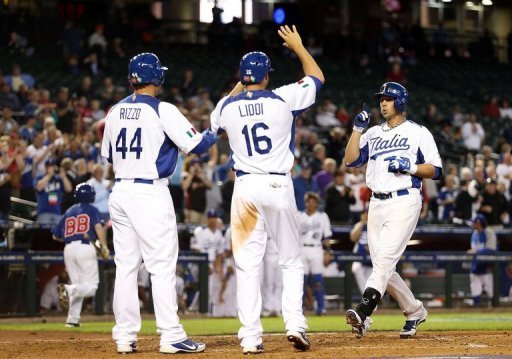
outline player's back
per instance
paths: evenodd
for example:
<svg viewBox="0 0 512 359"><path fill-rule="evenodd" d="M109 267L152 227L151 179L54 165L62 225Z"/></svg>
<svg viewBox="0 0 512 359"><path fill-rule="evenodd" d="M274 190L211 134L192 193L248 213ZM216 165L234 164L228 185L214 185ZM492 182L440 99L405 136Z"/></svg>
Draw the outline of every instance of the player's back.
<svg viewBox="0 0 512 359"><path fill-rule="evenodd" d="M293 147L292 126L294 118L289 106L284 99L272 91L259 90L257 91L248 91L226 99L220 106L221 126L227 132L233 154L234 168L248 173L288 173L293 164Z"/></svg>
<svg viewBox="0 0 512 359"><path fill-rule="evenodd" d="M86 203L77 203L70 207L65 213L55 227L54 232L59 238L63 238L66 243L76 240L83 240L85 239L84 235L87 233L95 237L93 229L95 224L100 223L100 215L98 209L90 204Z"/></svg>
<svg viewBox="0 0 512 359"><path fill-rule="evenodd" d="M110 140L110 155L117 178L126 179L140 178L145 179L156 179L169 176L174 169L178 152L176 145L165 134L160 121L172 121L172 113L177 110L174 106L160 101L152 96L138 94L128 96L112 108L107 115L105 129ZM167 116L161 119L163 115Z"/></svg>

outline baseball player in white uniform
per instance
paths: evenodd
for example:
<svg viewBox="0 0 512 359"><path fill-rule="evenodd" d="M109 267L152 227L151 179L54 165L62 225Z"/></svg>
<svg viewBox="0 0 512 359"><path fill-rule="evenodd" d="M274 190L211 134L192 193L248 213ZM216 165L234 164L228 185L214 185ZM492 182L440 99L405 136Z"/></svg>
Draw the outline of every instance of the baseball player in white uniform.
<svg viewBox="0 0 512 359"><path fill-rule="evenodd" d="M299 213L299 222L301 234L302 246L302 261L304 265L305 285L311 274L311 284L316 302L316 314L319 315L325 314L324 295L324 283L322 274L324 269L324 247L329 248L329 240L332 236L331 223L326 213L317 211L318 206L320 199L317 193L311 192L307 192L304 197L306 205L306 211Z"/></svg>
<svg viewBox="0 0 512 359"><path fill-rule="evenodd" d="M209 266L208 288L209 312L210 316L222 316L218 309L219 299L219 295L221 287L222 275L222 260L224 249L224 239L218 223L219 216L213 208L207 211L207 226L200 226L195 228L194 235L191 240L190 248L195 251L208 254Z"/></svg>
<svg viewBox="0 0 512 359"><path fill-rule="evenodd" d="M113 237L115 253L116 276L113 305L116 324L113 330L113 339L117 342L117 353L130 353L137 350L137 334L141 326L141 321L137 288L137 273L143 259L151 278L157 330L160 335L160 353L197 352L204 351L206 345L189 340L177 316L176 291L176 268L178 252L178 242L176 218L168 188L168 178L175 169L179 150L200 154L206 152L215 142L215 136L208 133L198 133L190 122L171 104L159 101L156 97L164 81L164 72L167 68L162 66L157 56L151 53L143 53L131 58L128 68L128 79L135 92L111 108L106 118L101 154L113 164L116 182L109 198L109 210L113 225Z"/></svg>
<svg viewBox="0 0 512 359"><path fill-rule="evenodd" d="M380 99L380 111L386 122L371 128L363 134L371 116L365 107L355 118L353 131L347 145L344 162L350 167L359 167L367 163L366 176L367 185L373 191L369 206L367 231L369 249L374 269L367 282L361 302L355 310L351 309L347 311L346 318L357 338L361 338L368 329L372 321L370 317L386 290L397 300L406 317L406 322L400 334L400 338L411 338L416 334L417 326L426 320L427 312L421 302L416 299L410 289L396 271L396 265L416 227L422 205L421 186L423 178L439 179L442 173L442 165L438 150L432 135L427 128L408 120L404 113L408 98L408 92L402 85L392 82L382 84L379 92L374 95Z"/></svg>
<svg viewBox="0 0 512 359"><path fill-rule="evenodd" d="M259 273L268 236L276 240L280 255L280 262L284 282L282 311L288 338L297 350L308 350L311 344L306 336L307 323L302 311L303 267L301 257L298 219L290 171L294 162L294 118L315 102L316 94L324 82L322 71L305 48L295 27L281 26L278 32L287 47L295 53L301 62L305 76L297 82L270 91L266 89L269 82L268 72L272 70L269 59L263 52L252 52L243 56L240 63L240 80L232 93L241 92L244 84L246 90L236 95L222 98L211 115L211 129L215 134L219 129L227 132L237 177L234 188L231 211L232 244L236 266L238 311L242 326L238 333L244 353L263 353L261 315L261 296L259 282Z"/></svg>
<svg viewBox="0 0 512 359"><path fill-rule="evenodd" d="M236 288L235 266L232 252L231 241L231 230L229 226L225 231L224 236L223 274L221 286L219 295L218 312L220 316L227 317L237 317Z"/></svg>
<svg viewBox="0 0 512 359"><path fill-rule="evenodd" d="M366 211L361 213L360 220L354 226L350 233L350 239L354 244L353 253L365 256L369 253L368 246L367 223L367 219L368 215ZM360 293L364 292L368 278L369 278L373 270L370 260L364 260L360 262L353 262L352 267L352 272L355 278Z"/></svg>

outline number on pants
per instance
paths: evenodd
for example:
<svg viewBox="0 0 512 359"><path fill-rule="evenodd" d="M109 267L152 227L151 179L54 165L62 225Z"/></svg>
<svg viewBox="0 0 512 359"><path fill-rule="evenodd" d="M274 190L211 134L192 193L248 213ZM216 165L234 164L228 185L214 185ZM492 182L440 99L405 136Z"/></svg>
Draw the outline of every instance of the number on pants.
<svg viewBox="0 0 512 359"><path fill-rule="evenodd" d="M253 155L251 143L250 138L252 137L253 146L255 151L259 154L265 154L269 153L272 148L272 142L270 138L264 135L258 136L257 132L260 127L264 130L268 130L269 128L265 123L259 122L260 123L255 123L249 131L248 125L244 125L242 132L245 138L248 155L251 156Z"/></svg>
<svg viewBox="0 0 512 359"><path fill-rule="evenodd" d="M90 220L88 214L81 214L76 217L70 217L66 218L65 223L65 231L64 236L67 237L72 236L76 234L84 234L89 232L90 226Z"/></svg>
<svg viewBox="0 0 512 359"><path fill-rule="evenodd" d="M136 159L140 159L140 155L142 151L141 140L141 128L137 128L131 140L129 150L126 146L126 140L127 134L126 136L127 128L122 128L116 140L116 152L122 152L122 159L126 159L126 152L136 152Z"/></svg>

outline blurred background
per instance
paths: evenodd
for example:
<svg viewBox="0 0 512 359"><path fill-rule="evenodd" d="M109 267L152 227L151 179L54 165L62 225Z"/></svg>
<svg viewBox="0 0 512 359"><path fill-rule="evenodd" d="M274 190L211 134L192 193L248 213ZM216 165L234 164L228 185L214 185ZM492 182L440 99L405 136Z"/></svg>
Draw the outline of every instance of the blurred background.
<svg viewBox="0 0 512 359"><path fill-rule="evenodd" d="M349 233L367 207L370 196L364 180L364 170L347 170L342 163L345 147L351 132L352 120L366 101L372 108L372 124L381 123L378 105L372 96L386 80L402 83L411 93L406 118L427 126L434 135L444 163L444 177L439 181L424 180L423 188L424 203L419 225L407 251L469 251L472 219L481 212L498 237L498 251L512 251L512 155L512 109L509 102L512 95L512 2L505 0L460 1L456 0L333 0L311 1L233 0L91 1L67 0L1 1L0 5L0 216L3 257L0 265L0 306L0 316L59 310L53 302L39 306L46 284L67 281L62 264L42 262L27 270L25 255L63 248L50 238L51 218L58 218L73 202L72 192L53 188L42 191L56 193L57 203L48 203L49 196L34 190L39 179L51 170L45 164L50 159L56 176L67 176L73 186L89 180L98 192L96 203L109 229L108 194L114 182L112 169L99 155L104 116L111 106L131 93L126 79L128 59L141 52L154 52L169 69L159 99L173 103L200 131L209 127L209 115L215 105L238 81L238 65L242 54L258 49L267 53L272 61L271 89L299 80L302 76L301 63L282 45L276 29L283 24L296 24L306 47L322 67L326 80L315 105L296 119L294 182L298 209L305 210L303 195L310 190L321 195L320 208L330 216L334 234L330 244L333 250L353 251ZM207 224L206 212L211 208L219 212L223 231L229 226L229 214L234 175L229 169L229 148L227 138L222 137L207 157L180 156L177 170L168 180L180 226L180 248L189 251L195 228ZM438 278L443 290L444 265L432 262L405 265L411 278ZM469 263L459 263L449 270L460 276L460 288L453 292L462 300L467 297ZM508 303L512 266L504 261L495 269L503 281L500 296ZM104 309L109 310L113 266L105 266ZM192 293L196 284L185 262L181 274ZM332 277L349 275L341 263L334 263ZM183 185L187 175L191 177L195 186ZM436 297L433 288L426 288L427 296ZM12 253L23 255L17 262ZM36 288L27 295L27 287ZM333 291L342 292L339 285Z"/></svg>

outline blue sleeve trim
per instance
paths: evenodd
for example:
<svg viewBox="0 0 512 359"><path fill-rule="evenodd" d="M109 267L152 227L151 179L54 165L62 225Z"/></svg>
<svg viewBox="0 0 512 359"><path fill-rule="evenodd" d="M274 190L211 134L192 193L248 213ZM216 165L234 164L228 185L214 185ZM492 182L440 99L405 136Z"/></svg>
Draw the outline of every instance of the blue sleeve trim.
<svg viewBox="0 0 512 359"><path fill-rule="evenodd" d="M322 88L323 84L317 77L313 76L307 76L309 77L313 80L316 88L316 92L317 92Z"/></svg>
<svg viewBox="0 0 512 359"><path fill-rule="evenodd" d="M360 153L358 158L353 162L349 164L346 164L347 167L356 167L358 168L362 166L366 163L368 162L369 154L369 147L367 143L363 148L360 149Z"/></svg>
<svg viewBox="0 0 512 359"><path fill-rule="evenodd" d="M107 161L111 164L113 163L112 150L112 146L113 145L109 144L109 158L108 156Z"/></svg>
<svg viewBox="0 0 512 359"><path fill-rule="evenodd" d="M440 179L443 173L443 172L442 168L434 166L435 172L434 177L431 179L436 180Z"/></svg>
<svg viewBox="0 0 512 359"><path fill-rule="evenodd" d="M204 134L203 132L203 136L201 142L189 152L192 153L197 154L201 154L207 152L210 147L216 142L216 136L213 134Z"/></svg>

